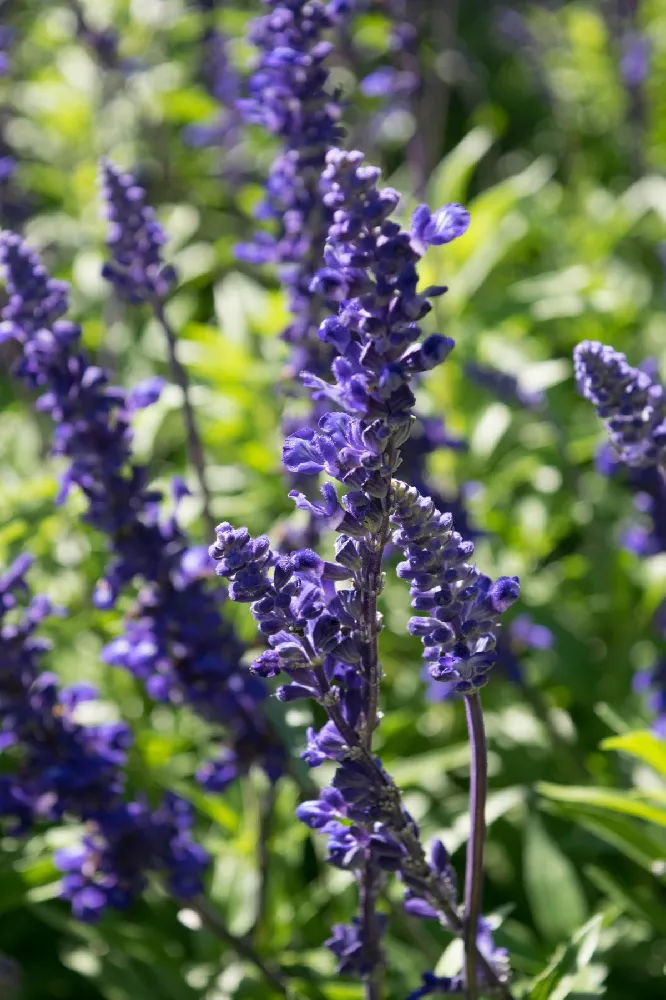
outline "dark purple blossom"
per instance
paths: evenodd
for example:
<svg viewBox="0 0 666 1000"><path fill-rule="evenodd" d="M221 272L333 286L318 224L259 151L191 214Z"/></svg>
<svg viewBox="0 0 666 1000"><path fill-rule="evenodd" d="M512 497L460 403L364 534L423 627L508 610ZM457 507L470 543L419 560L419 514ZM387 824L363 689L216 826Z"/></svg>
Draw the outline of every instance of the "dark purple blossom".
<svg viewBox="0 0 666 1000"><path fill-rule="evenodd" d="M630 32L622 39L622 49L620 63L620 73L628 88L638 88L644 83L648 75L651 50L650 40L646 35L635 32Z"/></svg>

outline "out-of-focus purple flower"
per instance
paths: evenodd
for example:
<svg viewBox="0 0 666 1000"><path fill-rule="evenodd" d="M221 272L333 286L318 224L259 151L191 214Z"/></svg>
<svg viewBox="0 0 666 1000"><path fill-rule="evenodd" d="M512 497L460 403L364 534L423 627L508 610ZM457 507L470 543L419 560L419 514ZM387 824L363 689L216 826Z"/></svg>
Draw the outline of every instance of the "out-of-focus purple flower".
<svg viewBox="0 0 666 1000"><path fill-rule="evenodd" d="M9 300L2 313L0 339L13 338L22 348L15 373L30 389L42 392L37 406L51 415L55 428L53 451L67 459L60 495L62 500L72 488L78 488L86 499L85 521L108 537L109 555L104 574L97 584L92 598L99 608L112 608L125 588L138 584L138 598L123 632L108 645L103 653L105 661L128 670L141 681L152 698L177 704L186 703L211 724L224 726L242 771L261 759L273 775L278 749L258 706L266 695L261 683L239 667L243 648L221 612L223 594L214 586L198 549L193 550L179 524L177 506L184 492L177 481L174 486L174 510L167 519L160 519L161 494L149 487L147 469L132 462L131 410L139 403L147 405L160 387L155 382L142 383L134 400L119 388L111 386L106 372L92 363L80 347L81 328L61 317L67 309L67 285L50 278L38 258L12 233L0 235L0 263L4 269Z"/></svg>
<svg viewBox="0 0 666 1000"><path fill-rule="evenodd" d="M64 873L63 896L71 901L75 916L88 921L97 919L107 906L126 910L143 890L150 873L162 873L173 895L184 899L200 893L208 856L190 837L191 809L187 803L171 795L153 812L144 804L126 801L123 769L131 739L128 727L120 722L84 726L77 721L77 707L98 697L95 688L82 684L61 688L55 675L42 670L41 662L50 644L36 634L40 624L52 611L46 598L37 597L29 601L25 575L31 560L22 556L0 578L0 747L5 763L0 782L0 824L7 824L14 835L26 833L38 819L69 819L85 823L88 831L80 848L56 855L55 862Z"/></svg>
<svg viewBox="0 0 666 1000"><path fill-rule="evenodd" d="M109 224L107 243L113 259L103 265L102 274L116 288L119 293L133 303L163 299L174 285L176 276L173 267L164 264L161 255L166 239L163 229L155 219L153 210L146 204L145 193L131 174L125 173L108 161L103 161L101 169L102 192Z"/></svg>
<svg viewBox="0 0 666 1000"><path fill-rule="evenodd" d="M510 406L519 406L528 409L536 410L542 407L545 400L544 392L531 392L523 388L514 376L488 365L482 365L475 363L465 363L464 372L469 379L490 392L503 402Z"/></svg>
<svg viewBox="0 0 666 1000"><path fill-rule="evenodd" d="M320 293L311 283L319 266L333 212L320 191L320 178L329 148L339 145L343 135L340 125L340 95L328 89L328 72L324 63L332 48L324 36L333 24L333 12L318 0L292 0L288 3L264 0L270 12L253 23L250 38L260 51L260 60L250 80L250 97L238 103L247 122L258 124L281 140L281 151L272 164L265 197L257 217L272 221L275 234L259 231L253 243L238 247L239 257L250 262L277 264L288 295L292 319L283 337L298 349L297 371L306 366L323 372L332 353L317 339L317 330L324 314Z"/></svg>
<svg viewBox="0 0 666 1000"><path fill-rule="evenodd" d="M651 46L650 40L646 35L630 31L622 40L622 49L620 63L620 72L625 83L630 88L639 88L648 77Z"/></svg>

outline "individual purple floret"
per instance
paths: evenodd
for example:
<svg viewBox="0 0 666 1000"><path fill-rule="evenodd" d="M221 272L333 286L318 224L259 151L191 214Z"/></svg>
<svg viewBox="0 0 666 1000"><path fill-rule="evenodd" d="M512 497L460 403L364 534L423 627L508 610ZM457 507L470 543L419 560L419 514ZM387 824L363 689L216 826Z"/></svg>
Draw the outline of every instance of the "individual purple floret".
<svg viewBox="0 0 666 1000"><path fill-rule="evenodd" d="M666 456L666 411L663 386L646 372L630 366L624 355L596 341L583 341L574 349L574 362L575 376L579 392L593 404L606 424L610 440L620 460L630 466L645 467L662 465Z"/></svg>
<svg viewBox="0 0 666 1000"><path fill-rule="evenodd" d="M47 599L39 597L29 600L25 576L31 559L24 555L0 577L0 752L3 756L3 773L0 779L0 821L14 835L26 833L39 821L66 819L87 824L83 845L72 852L58 852L54 861L64 873L63 896L72 902L74 915L84 920L96 920L107 906L126 910L144 889L149 874L161 873L174 897L186 899L200 893L209 857L190 837L191 815L190 805L170 794L154 812L142 803L126 801L123 769L131 739L128 727L120 722L84 726L77 721L77 707L98 697L96 689L82 683L61 689L57 677L41 669L41 661L50 644L36 634L39 625L52 611Z"/></svg>
<svg viewBox="0 0 666 1000"><path fill-rule="evenodd" d="M155 398L158 387L152 380L127 395L122 389L110 386L107 372L90 362L80 346L81 328L61 317L67 308L67 285L49 278L36 255L11 233L0 235L0 257L9 298L0 327L0 340L11 338L22 347L15 374L31 389L41 391L37 406L50 414L55 426L53 451L67 460L60 492L61 501L76 486L86 499L85 521L108 537L109 555L104 573L95 588L94 603L102 609L113 607L124 589L138 583L138 597L122 633L103 651L106 661L129 670L156 700L189 705L210 723L225 726L240 772L253 761L262 761L272 779L281 770L281 746L269 733L257 706L266 695L261 683L239 668L243 649L221 610L223 593L210 582L210 566L205 549L190 545L178 522L177 502L187 491L179 480L174 482L174 513L164 520L160 516L161 494L149 487L147 468L132 463L131 411ZM202 777L210 778L210 768L203 768Z"/></svg>
<svg viewBox="0 0 666 1000"><path fill-rule="evenodd" d="M164 231L155 218L153 210L146 203L144 190L138 185L131 174L125 173L108 161L102 161L102 188L109 226L107 243L112 256L111 261L104 264L102 274L116 289L124 297L133 303L161 301L174 285L176 278L173 267L164 264L161 257L162 248L166 242Z"/></svg>
<svg viewBox="0 0 666 1000"><path fill-rule="evenodd" d="M546 396L541 392L531 392L523 388L515 377L499 370L489 365L482 365L470 362L464 365L464 373L470 380L490 392L500 400L510 406L522 407L526 409L537 410L543 406Z"/></svg>

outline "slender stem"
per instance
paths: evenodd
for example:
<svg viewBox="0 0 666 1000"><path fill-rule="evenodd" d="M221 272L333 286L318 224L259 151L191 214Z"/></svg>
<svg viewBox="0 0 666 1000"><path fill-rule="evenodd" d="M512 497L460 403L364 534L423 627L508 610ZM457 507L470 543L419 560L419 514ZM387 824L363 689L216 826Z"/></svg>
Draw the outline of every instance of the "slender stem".
<svg viewBox="0 0 666 1000"><path fill-rule="evenodd" d="M377 605L378 597L381 587L382 560L390 529L390 514L392 506L392 493L390 490L386 500L386 511L377 538L367 539L360 579L361 593L363 646L362 669L366 685L365 719L362 741L367 753L371 753L373 736L377 723L381 674L378 646L379 627ZM365 979L365 1000L382 1000L383 960L380 942L381 931L376 910L377 898L380 886L380 874L369 856L360 874L360 913L369 972Z"/></svg>
<svg viewBox="0 0 666 1000"><path fill-rule="evenodd" d="M468 1000L478 1000L476 960L478 925L482 910L483 867L486 830L485 814L487 789L487 750L480 694L475 693L465 696L465 705L471 753L470 792L470 831L467 847L465 882L465 910L464 935L466 980Z"/></svg>
<svg viewBox="0 0 666 1000"><path fill-rule="evenodd" d="M364 982L365 1000L381 1000L383 975L379 928L377 919L376 906L379 887L378 873L371 863L367 861L362 872L359 887L359 898L361 919L365 935L364 943L366 950L366 957L371 969Z"/></svg>
<svg viewBox="0 0 666 1000"><path fill-rule="evenodd" d="M381 679L381 670L378 651L378 623L377 600L381 586L382 560L390 529L390 513L392 501L390 495L387 499L387 510L374 547L367 543L368 551L365 556L361 577L363 627L365 636L362 667L367 686L364 741L366 747L370 749L377 720Z"/></svg>
<svg viewBox="0 0 666 1000"><path fill-rule="evenodd" d="M275 810L277 785L272 783L261 798L257 844L257 857L259 873L259 886L257 897L255 919L251 930L249 934L250 938L254 938L261 926L267 909L270 867L270 842Z"/></svg>
<svg viewBox="0 0 666 1000"><path fill-rule="evenodd" d="M200 917L205 927L261 973L267 984L283 997L290 999L290 993L280 973L267 965L246 938L240 938L230 932L220 915L205 898L200 896L188 904Z"/></svg>
<svg viewBox="0 0 666 1000"><path fill-rule="evenodd" d="M173 380L181 389L183 396L183 409L190 460L196 472L203 501L203 514L208 533L213 537L215 530L215 521L211 512L211 496L207 478L203 449L191 402L191 388L187 371L179 359L177 353L177 340L174 330L167 319L162 301L154 301L153 306L154 313L166 336L171 371Z"/></svg>

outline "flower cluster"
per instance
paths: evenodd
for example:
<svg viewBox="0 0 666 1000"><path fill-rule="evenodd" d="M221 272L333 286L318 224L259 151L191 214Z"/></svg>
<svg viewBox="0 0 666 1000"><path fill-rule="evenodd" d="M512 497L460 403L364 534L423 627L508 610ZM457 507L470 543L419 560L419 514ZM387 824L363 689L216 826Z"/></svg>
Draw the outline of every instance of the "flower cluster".
<svg viewBox="0 0 666 1000"><path fill-rule="evenodd" d="M153 211L145 202L145 192L136 182L131 174L125 173L108 161L103 161L101 174L103 200L106 206L109 223L107 243L113 259L103 266L102 274L121 295L133 303L161 301L175 284L176 277L174 269L162 262L161 251L166 239L163 229L155 219Z"/></svg>
<svg viewBox="0 0 666 1000"><path fill-rule="evenodd" d="M26 603L28 589L24 578L31 560L23 555L0 578L0 752L9 759L10 768L0 777L0 821L4 821L14 835L24 833L40 820L72 819L86 824L86 836L80 849L56 853L56 863L64 873L63 896L71 901L75 916L85 920L95 920L107 906L126 909L145 887L149 872L163 875L173 895L184 899L200 893L208 859L205 852L190 839L191 815L190 805L170 794L154 812L145 803L125 800L123 767L131 741L130 732L122 722L82 726L77 720L77 707L98 697L96 689L83 683L60 689L56 676L41 669L41 661L50 644L36 634L39 625L53 610L47 600L40 596Z"/></svg>
<svg viewBox="0 0 666 1000"><path fill-rule="evenodd" d="M282 767L282 751L256 708L265 695L262 685L238 667L243 648L221 613L222 592L211 585L209 564L204 548L190 545L177 520L177 500L187 492L182 482L174 481L175 510L170 518L160 519L160 493L150 488L147 469L131 462L131 412L155 400L161 386L150 379L129 393L110 385L107 373L90 361L80 347L80 328L62 317L68 308L66 284L50 278L37 257L12 233L0 235L0 262L4 270L9 297L0 326L0 340L11 338L22 348L15 373L31 388L41 392L37 407L49 413L55 425L54 452L67 460L59 497L61 501L74 485L84 494L87 504L84 520L108 537L110 554L103 577L98 581L93 598L97 607L110 609L131 582L139 582L138 598L122 634L105 649L105 660L130 671L155 699L189 705L205 719L228 730L232 752L215 765L202 768L202 778L216 789L254 760L262 761L273 779Z"/></svg>
<svg viewBox="0 0 666 1000"><path fill-rule="evenodd" d="M599 342L584 341L575 347L574 356L575 376L579 392L594 405L600 417L605 421L611 442L620 460L630 466L643 467L661 465L666 457L666 405L664 387L647 372L631 367L624 355Z"/></svg>

